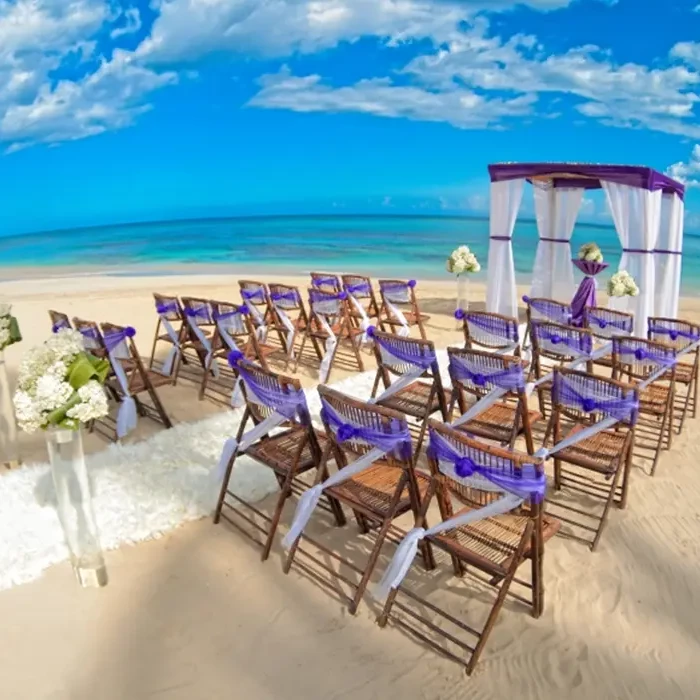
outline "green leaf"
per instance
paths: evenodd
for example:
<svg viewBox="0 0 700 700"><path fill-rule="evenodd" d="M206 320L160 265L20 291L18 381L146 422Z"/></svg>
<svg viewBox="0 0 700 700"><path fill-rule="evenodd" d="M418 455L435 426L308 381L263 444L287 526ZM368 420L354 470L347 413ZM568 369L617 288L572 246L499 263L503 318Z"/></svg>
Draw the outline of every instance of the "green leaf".
<svg viewBox="0 0 700 700"><path fill-rule="evenodd" d="M64 421L68 420L72 421L74 419L67 419L66 415L69 410L81 402L81 399L76 391L67 402L47 415L46 419L49 424L64 427Z"/></svg>
<svg viewBox="0 0 700 700"><path fill-rule="evenodd" d="M96 380L103 385L109 372L110 366L107 360L98 358L85 352L80 352L69 366L66 380L76 391L91 380Z"/></svg>
<svg viewBox="0 0 700 700"><path fill-rule="evenodd" d="M22 341L22 336L19 327L17 319L14 317L10 317L10 324L9 328L10 336L10 344Z"/></svg>

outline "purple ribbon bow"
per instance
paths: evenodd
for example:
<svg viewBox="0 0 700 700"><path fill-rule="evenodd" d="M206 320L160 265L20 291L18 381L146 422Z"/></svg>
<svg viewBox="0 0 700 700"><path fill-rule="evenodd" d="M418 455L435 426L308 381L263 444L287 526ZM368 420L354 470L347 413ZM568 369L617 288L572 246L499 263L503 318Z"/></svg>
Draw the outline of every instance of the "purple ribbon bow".
<svg viewBox="0 0 700 700"><path fill-rule="evenodd" d="M244 300L249 301L255 303L265 303L265 293L263 288L260 287L254 290L246 289L241 289L241 295Z"/></svg>
<svg viewBox="0 0 700 700"><path fill-rule="evenodd" d="M165 315L163 314L173 313L178 311L178 304L176 300L166 303L156 302L156 310L159 315Z"/></svg>
<svg viewBox="0 0 700 700"><path fill-rule="evenodd" d="M587 355L592 354L592 338L588 335L578 335L570 336L560 335L559 333L546 330L536 323L533 326L533 331L537 337L548 341L553 345L563 345Z"/></svg>
<svg viewBox="0 0 700 700"><path fill-rule="evenodd" d="M339 282L337 277L333 276L326 277L312 278L311 284L316 287L327 285L333 286L337 286Z"/></svg>
<svg viewBox="0 0 700 700"><path fill-rule="evenodd" d="M293 289L285 292L279 292L271 293L270 297L272 301L286 301L292 303L299 304L300 298L297 290Z"/></svg>
<svg viewBox="0 0 700 700"><path fill-rule="evenodd" d="M473 325L477 328L488 333L493 336L507 341L518 342L518 331L517 324L503 319L491 316L482 316L463 311L459 308L455 313L455 317L459 320L466 319L467 323Z"/></svg>
<svg viewBox="0 0 700 700"><path fill-rule="evenodd" d="M63 329L71 329L70 323L66 320L60 320L52 325L52 333L57 333Z"/></svg>
<svg viewBox="0 0 700 700"><path fill-rule="evenodd" d="M320 303L327 301L341 301L347 299L347 292L343 291L332 293L311 289L313 290L309 290L309 300L311 304Z"/></svg>
<svg viewBox="0 0 700 700"><path fill-rule="evenodd" d="M524 389L525 381L523 370L521 365L515 364L509 366L501 370L490 371L474 371L466 364L462 358L452 355L449 362L449 372L453 380L471 381L474 385L480 388L490 385L509 390L519 390Z"/></svg>
<svg viewBox="0 0 700 700"><path fill-rule="evenodd" d="M622 421L636 422L639 403L635 396L612 399L602 399L584 395L578 392L570 382L560 375L556 375L553 389L556 401L571 406L575 406L587 413L598 412Z"/></svg>
<svg viewBox="0 0 700 700"><path fill-rule="evenodd" d="M700 340L700 335L689 331L677 329L651 324L649 326L649 332L654 334L667 335L674 341L681 337L689 340L693 342Z"/></svg>
<svg viewBox="0 0 700 700"><path fill-rule="evenodd" d="M322 409L321 414L324 420L333 430L339 443L345 442L349 440L359 440L388 453L398 451L402 459L410 459L411 451L411 437L407 426L404 421L392 420L390 426L390 432L383 432L371 427L354 425L349 423L331 407L327 401L322 398Z"/></svg>
<svg viewBox="0 0 700 700"><path fill-rule="evenodd" d="M511 461L502 459L502 466L482 465L474 458L457 451L452 445L434 430L430 429L430 440L428 448L428 455L438 461L444 461L454 464L456 474L462 478L478 474L503 490L524 499L529 498L534 502L538 503L545 499L546 488L546 479L544 473L540 471L532 464L526 464L516 468Z"/></svg>
<svg viewBox="0 0 700 700"><path fill-rule="evenodd" d="M567 325L571 322L573 313L570 308L563 308L556 304L553 304L545 300L535 300L526 295L522 297L523 301L536 311L553 321Z"/></svg>
<svg viewBox="0 0 700 700"><path fill-rule="evenodd" d="M371 290L370 284L366 280L358 283L350 285L346 285L346 290L348 293L353 295L358 294L369 294Z"/></svg>
<svg viewBox="0 0 700 700"><path fill-rule="evenodd" d="M106 348L108 352L112 352L117 346L128 338L132 338L137 334L133 327L128 326L122 330L105 334L103 339Z"/></svg>
<svg viewBox="0 0 700 700"><path fill-rule="evenodd" d="M647 361L651 364L664 365L666 364L671 365L675 362L675 352L669 348L668 350L640 347L632 347L621 344L616 345L616 352L621 355L634 356L637 361Z"/></svg>
<svg viewBox="0 0 700 700"><path fill-rule="evenodd" d="M631 332L633 324L633 318L617 319L605 319L590 312L588 314L589 319L595 323L599 328L604 329L607 327L612 327L627 332Z"/></svg>
<svg viewBox="0 0 700 700"><path fill-rule="evenodd" d="M376 328L373 326L369 326L366 332L368 337L372 338L376 344L382 348L393 357L402 362L416 366L426 370L434 365L436 361L436 354L424 345L417 342L405 338L397 339L380 338L375 334Z"/></svg>
<svg viewBox="0 0 700 700"><path fill-rule="evenodd" d="M196 308L188 307L185 310L185 314L190 318L210 320L211 319L209 307L205 305Z"/></svg>
<svg viewBox="0 0 700 700"><path fill-rule="evenodd" d="M214 321L227 319L241 314L245 315L249 313L249 308L245 305L239 305L237 309L227 312L221 313L214 309L212 316Z"/></svg>

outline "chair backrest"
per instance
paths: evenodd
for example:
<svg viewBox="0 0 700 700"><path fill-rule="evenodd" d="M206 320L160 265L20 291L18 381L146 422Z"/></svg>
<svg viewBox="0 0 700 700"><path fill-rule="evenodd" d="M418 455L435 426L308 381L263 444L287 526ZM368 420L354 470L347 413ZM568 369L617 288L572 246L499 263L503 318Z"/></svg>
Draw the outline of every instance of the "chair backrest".
<svg viewBox="0 0 700 700"><path fill-rule="evenodd" d="M107 353L102 335L99 327L97 323L74 317L73 321L73 325L76 330L81 333L83 340L83 344L86 350L98 357L106 357Z"/></svg>
<svg viewBox="0 0 700 700"><path fill-rule="evenodd" d="M558 421L564 416L577 423L592 424L609 417L615 418L628 427L632 426L637 422L639 406L638 388L614 379L576 370L555 367L552 392L553 420Z"/></svg>
<svg viewBox="0 0 700 700"><path fill-rule="evenodd" d="M563 325L551 322L534 320L530 323L533 355L533 361L538 362L541 356L559 362L567 362L592 353L593 347L592 333L587 329Z"/></svg>
<svg viewBox="0 0 700 700"><path fill-rule="evenodd" d="M209 300L209 305L212 311L212 318L214 322L222 325L228 334L234 338L247 338L254 334L254 330L248 308L246 304L241 305L223 301Z"/></svg>
<svg viewBox="0 0 700 700"><path fill-rule="evenodd" d="M460 499L478 505L487 505L504 492L514 493L524 498L529 504L529 512L532 517L537 517L546 487L546 481L543 461L530 455L495 446L467 435L447 425L431 419L429 423L430 442L427 451L432 478L442 487L437 489L438 496L446 497L445 488ZM445 508L444 500L440 503L443 521L452 516L451 508ZM488 473L492 478L483 475Z"/></svg>
<svg viewBox="0 0 700 700"><path fill-rule="evenodd" d="M295 310L299 310L303 312L304 308L301 296L298 287L281 284L270 284L269 287L271 303L276 306L286 311Z"/></svg>
<svg viewBox="0 0 700 700"><path fill-rule="evenodd" d="M346 274L342 276L343 289L357 299L370 299L374 300L374 291L370 277L353 274Z"/></svg>
<svg viewBox="0 0 700 700"><path fill-rule="evenodd" d="M374 341L373 346L378 368L388 373L396 375L403 375L420 367L424 368L427 376L440 378L440 374L434 345L432 341L400 336L380 331L370 326L369 335Z"/></svg>
<svg viewBox="0 0 700 700"><path fill-rule="evenodd" d="M521 396L526 405L525 391L526 377L523 361L515 356L502 355L480 350L449 347L447 351L449 360L449 371L453 387L472 395L481 398L496 388L506 389L511 394Z"/></svg>
<svg viewBox="0 0 700 700"><path fill-rule="evenodd" d="M269 307L269 289L266 283L250 280L239 280L240 293L244 304Z"/></svg>
<svg viewBox="0 0 700 700"><path fill-rule="evenodd" d="M572 309L570 304L546 298L531 298L525 295L522 300L526 303L527 320L529 325L534 319L544 319L562 325L567 325L571 323L573 315Z"/></svg>
<svg viewBox="0 0 700 700"><path fill-rule="evenodd" d="M415 308L417 307L415 291L416 280L394 280L384 279L378 281L380 292L382 299L396 305L410 305Z"/></svg>
<svg viewBox="0 0 700 700"><path fill-rule="evenodd" d="M700 339L700 325L689 321L659 317L649 317L648 322L648 339L668 344L677 350L681 350L692 344Z"/></svg>
<svg viewBox="0 0 700 700"><path fill-rule="evenodd" d="M165 295L157 293L153 293L157 313L165 317L170 322L183 321L183 311L180 302L176 296Z"/></svg>
<svg viewBox="0 0 700 700"><path fill-rule="evenodd" d="M181 297L183 307L184 315L190 319L198 326L210 326L214 325L213 310L208 299L193 297Z"/></svg>
<svg viewBox="0 0 700 700"><path fill-rule="evenodd" d="M518 323L517 319L490 312L474 311L464 311L459 314L462 319L466 348L478 347L498 350L510 349L512 354L520 355Z"/></svg>
<svg viewBox="0 0 700 700"><path fill-rule="evenodd" d="M383 449L388 444L392 444L396 447L386 454L390 463L411 469L413 457L411 439L405 416L394 410L367 403L350 397L321 384L318 389L323 409L321 415L327 436L333 444L340 467L344 466L376 447Z"/></svg>
<svg viewBox="0 0 700 700"><path fill-rule="evenodd" d="M72 326L68 316L64 313L53 310L49 310L49 314L52 324L52 332L55 333L64 328L71 330Z"/></svg>
<svg viewBox="0 0 700 700"><path fill-rule="evenodd" d="M312 315L321 316L327 319L334 319L340 317L346 317L348 308L347 305L347 296L346 292L332 292L314 288L310 288L308 291L309 304Z"/></svg>
<svg viewBox="0 0 700 700"><path fill-rule="evenodd" d="M584 327L589 329L594 336L598 338L608 340L617 336L630 336L633 330L634 318L633 314L614 310L604 307L585 307L583 313Z"/></svg>
<svg viewBox="0 0 700 700"><path fill-rule="evenodd" d="M675 368L676 350L671 346L663 343L636 337L626 337L624 338L613 338L612 360L613 364L613 376L618 378L624 375L632 379L643 380L648 378L653 374L659 372L662 368L667 367L672 381L675 377Z"/></svg>
<svg viewBox="0 0 700 700"><path fill-rule="evenodd" d="M311 272L310 274L312 287L325 291L336 292L341 291L342 287L341 279L337 274L331 273Z"/></svg>

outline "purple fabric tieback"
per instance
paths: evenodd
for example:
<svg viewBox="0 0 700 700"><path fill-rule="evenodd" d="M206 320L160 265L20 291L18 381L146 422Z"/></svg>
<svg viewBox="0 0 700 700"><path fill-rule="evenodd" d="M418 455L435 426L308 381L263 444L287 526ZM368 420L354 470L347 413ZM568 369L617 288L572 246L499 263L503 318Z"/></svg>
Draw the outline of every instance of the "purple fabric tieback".
<svg viewBox="0 0 700 700"><path fill-rule="evenodd" d="M546 479L544 473L537 470L534 465L528 464L516 467L508 460L502 459L502 466L483 465L478 463L476 459L457 451L452 445L435 431L430 429L430 440L428 448L428 455L438 461L444 461L454 464L457 475L464 478L477 474L491 482L503 490L525 499L529 498L534 502L538 503L543 501L546 493Z"/></svg>
<svg viewBox="0 0 700 700"><path fill-rule="evenodd" d="M541 241L555 243L565 244L569 245L570 241L568 240L558 239L546 237L540 237L539 240Z"/></svg>
<svg viewBox="0 0 700 700"><path fill-rule="evenodd" d="M604 329L607 327L613 327L626 332L631 332L633 327L633 318L615 319L605 319L594 314L589 311L588 316L589 320L593 321L599 328Z"/></svg>
<svg viewBox="0 0 700 700"><path fill-rule="evenodd" d="M185 309L185 313L188 317L193 318L197 318L209 320L211 319L210 312L208 306L204 305L196 308L186 307Z"/></svg>
<svg viewBox="0 0 700 700"><path fill-rule="evenodd" d="M466 318L468 324L472 324L478 328L492 335L507 341L518 342L518 329L516 324L500 318L488 316L483 316L466 312L462 312L461 318ZM460 318L455 311L455 318Z"/></svg>
<svg viewBox="0 0 700 700"><path fill-rule="evenodd" d="M416 280L412 279L404 283L380 283L380 286L383 291L393 292L397 292L402 291L408 288L415 288L416 284L417 284Z"/></svg>
<svg viewBox="0 0 700 700"><path fill-rule="evenodd" d="M390 340L386 338L380 338L375 335L375 326L369 326L367 330L367 336L373 339L375 343L385 350L389 354L401 362L419 367L426 370L431 367L436 363L436 354L421 343L404 338L397 340Z"/></svg>
<svg viewBox="0 0 700 700"><path fill-rule="evenodd" d="M321 398L322 406L321 416L335 433L337 441L341 443L351 440L359 440L390 454L396 450L402 459L409 459L412 451L411 438L407 425L398 420L391 420L391 432L383 432L371 427L354 425L349 423L331 407L326 400Z"/></svg>
<svg viewBox="0 0 700 700"><path fill-rule="evenodd" d="M623 248L622 251L624 253L647 254L652 254L656 251L655 250L651 250L632 248Z"/></svg>
<svg viewBox="0 0 700 700"><path fill-rule="evenodd" d="M279 301L283 300L292 303L300 303L300 298L297 290L290 290L285 292L281 292L271 293L271 299L274 301Z"/></svg>
<svg viewBox="0 0 700 700"><path fill-rule="evenodd" d="M615 350L618 354L626 356L634 356L637 361L647 361L651 364L662 365L672 365L675 361L675 353L672 349L666 350L656 349L641 347L636 347L626 346L620 343L615 346Z"/></svg>
<svg viewBox="0 0 700 700"><path fill-rule="evenodd" d="M249 314L249 308L245 305L240 305L237 309L232 311L221 313L215 310L213 311L212 316L214 321L226 319L242 314L244 315Z"/></svg>
<svg viewBox="0 0 700 700"><path fill-rule="evenodd" d="M524 390L525 380L522 365L515 364L499 370L473 370L462 358L452 355L449 361L449 373L453 380L471 381L475 386L483 388L487 385L492 385L502 389L513 390Z"/></svg>
<svg viewBox="0 0 700 700"><path fill-rule="evenodd" d="M312 278L311 282L313 286L317 286L316 287L325 285L338 286L339 282L338 278L334 276L330 276L328 277Z"/></svg>
<svg viewBox="0 0 700 700"><path fill-rule="evenodd" d="M66 320L62 320L52 325L52 332L54 334L63 329L71 329L70 323Z"/></svg>
<svg viewBox="0 0 700 700"><path fill-rule="evenodd" d="M564 345L589 356L592 352L592 339L590 335L577 334L574 336L560 335L559 333L547 331L538 324L533 324L533 333L538 337L548 341L554 345Z"/></svg>
<svg viewBox="0 0 700 700"><path fill-rule="evenodd" d="M499 241L511 241L513 237L503 236L490 236L490 240Z"/></svg>
<svg viewBox="0 0 700 700"><path fill-rule="evenodd" d="M178 302L174 300L170 302L164 303L156 302L156 310L159 315L162 315L175 312L178 312Z"/></svg>
<svg viewBox="0 0 700 700"><path fill-rule="evenodd" d="M670 328L664 326L654 325L650 323L648 329L650 333L669 336L671 340L675 340L680 337L687 339L694 342L700 339L700 335L692 332Z"/></svg>
<svg viewBox="0 0 700 700"><path fill-rule="evenodd" d="M347 299L347 292L343 291L331 293L325 292L318 290L311 289L309 292L309 301L313 304L328 301L335 301Z"/></svg>
<svg viewBox="0 0 700 700"><path fill-rule="evenodd" d="M683 255L682 251L676 251L664 249L654 249L653 253L672 255Z"/></svg>
<svg viewBox="0 0 700 700"><path fill-rule="evenodd" d="M556 374L553 389L555 401L567 405L576 407L586 413L598 412L621 421L636 422L639 403L635 396L612 399L603 399L591 396L586 396L582 394L568 381L562 375Z"/></svg>
<svg viewBox="0 0 700 700"><path fill-rule="evenodd" d="M545 316L552 321L559 322L563 325L567 325L571 322L572 314L570 307L562 307L557 304L550 303L549 301L533 299L526 295L521 299L533 309Z"/></svg>
<svg viewBox="0 0 700 700"><path fill-rule="evenodd" d="M254 290L246 289L241 289L241 295L244 300L255 303L265 303L265 290L261 287Z"/></svg>
<svg viewBox="0 0 700 700"><path fill-rule="evenodd" d="M246 360L243 352L234 350L228 354L229 365L236 371L255 396L258 401L267 407L279 413L290 420L298 413L303 420L309 415L305 396L302 390L288 393L277 387L274 388L260 383L256 376L249 372L246 368L255 366Z"/></svg>
<svg viewBox="0 0 700 700"><path fill-rule="evenodd" d="M370 294L371 290L370 283L366 281L363 281L356 284L346 285L346 291L350 294Z"/></svg>
<svg viewBox="0 0 700 700"><path fill-rule="evenodd" d="M105 334L103 338L105 346L108 352L113 351L117 346L128 338L132 338L137 334L133 327L128 326L122 330L111 333Z"/></svg>

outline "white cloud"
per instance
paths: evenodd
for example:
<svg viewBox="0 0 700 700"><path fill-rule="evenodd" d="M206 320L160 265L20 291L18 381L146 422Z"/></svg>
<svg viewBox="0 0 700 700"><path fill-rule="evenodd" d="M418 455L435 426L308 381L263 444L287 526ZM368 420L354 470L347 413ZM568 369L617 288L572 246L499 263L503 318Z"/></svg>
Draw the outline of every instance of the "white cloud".
<svg viewBox="0 0 700 700"><path fill-rule="evenodd" d="M700 144L696 144L693 149L690 158L688 162L678 162L670 166L666 172L669 176L683 183L688 187L700 187Z"/></svg>
<svg viewBox="0 0 700 700"><path fill-rule="evenodd" d="M268 108L284 108L299 112L360 112L386 117L399 117L423 121L447 122L459 128L473 129L496 125L506 118L530 114L535 97L530 95L523 95L508 99L496 97L486 98L468 89L459 88L448 91L430 91L421 87L393 85L389 79L374 79L362 80L352 85L334 88L323 83L319 75L299 77L290 74L285 67L279 74L265 76L261 79L262 89L248 104L252 106Z"/></svg>
<svg viewBox="0 0 700 700"><path fill-rule="evenodd" d="M138 8L133 7L125 9L123 13L124 22L123 26L117 27L110 32L110 36L114 39L124 35L135 33L141 29L142 25L141 17Z"/></svg>

